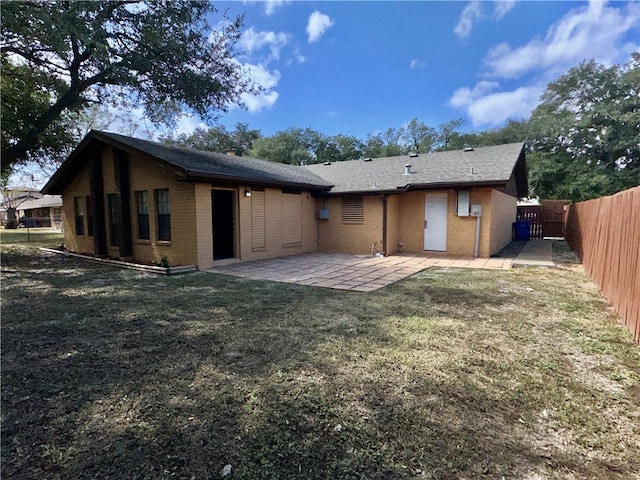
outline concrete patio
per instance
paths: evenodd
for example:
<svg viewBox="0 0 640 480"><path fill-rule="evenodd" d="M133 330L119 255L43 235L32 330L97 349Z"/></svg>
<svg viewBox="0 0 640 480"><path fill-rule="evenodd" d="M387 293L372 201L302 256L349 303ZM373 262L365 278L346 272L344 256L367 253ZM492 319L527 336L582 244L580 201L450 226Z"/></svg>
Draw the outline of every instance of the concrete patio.
<svg viewBox="0 0 640 480"><path fill-rule="evenodd" d="M237 262L215 267L206 271L216 273L253 279L292 283L336 289L366 292L373 291L414 274L429 267L473 268L480 269L511 269L514 258L478 258L432 254L398 254L382 258L341 254L314 253L247 262Z"/></svg>

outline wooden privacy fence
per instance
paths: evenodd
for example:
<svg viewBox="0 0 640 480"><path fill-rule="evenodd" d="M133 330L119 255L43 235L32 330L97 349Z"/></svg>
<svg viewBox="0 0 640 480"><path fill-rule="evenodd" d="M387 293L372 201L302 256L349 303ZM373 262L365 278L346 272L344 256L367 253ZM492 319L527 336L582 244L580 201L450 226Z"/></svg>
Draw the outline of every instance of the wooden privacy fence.
<svg viewBox="0 0 640 480"><path fill-rule="evenodd" d="M640 186L610 196L572 204L569 208L565 229L565 237L571 247L581 259L586 272L598 285L607 300L611 302L627 327L632 333L636 342L640 344Z"/></svg>
<svg viewBox="0 0 640 480"><path fill-rule="evenodd" d="M571 202L567 200L543 200L541 205L522 205L517 207L517 215L516 220L529 222L530 226L530 237L533 239L540 239L546 237L564 237L564 214L566 205Z"/></svg>

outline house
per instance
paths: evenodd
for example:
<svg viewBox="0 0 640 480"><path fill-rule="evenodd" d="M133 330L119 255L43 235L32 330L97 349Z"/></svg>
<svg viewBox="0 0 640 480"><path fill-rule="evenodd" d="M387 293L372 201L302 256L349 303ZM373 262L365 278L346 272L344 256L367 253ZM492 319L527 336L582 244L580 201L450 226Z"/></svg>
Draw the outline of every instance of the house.
<svg viewBox="0 0 640 480"><path fill-rule="evenodd" d="M152 142L105 132L91 131L46 184L42 193L62 195L65 247L71 251L149 263L165 259L172 265L197 265L201 270L226 259L251 260L311 252L383 253L437 251L458 254L490 256L511 240L511 223L515 221L517 196L525 196L527 187L524 149L522 143L465 151L343 162L326 165L294 166ZM481 207L480 219L469 214ZM480 227L476 243L476 225Z"/></svg>
<svg viewBox="0 0 640 480"><path fill-rule="evenodd" d="M319 250L355 253L378 251L387 255L402 252L438 251L453 255L474 255L489 258L512 240L512 223L516 220L517 198L526 196L528 191L524 147L522 143L442 152L311 165L305 168L334 185L322 199L323 216L329 218L319 222Z"/></svg>
<svg viewBox="0 0 640 480"><path fill-rule="evenodd" d="M9 228L16 228L17 226L36 227L49 227L57 229L62 229L62 215L61 217L62 197L59 195L43 195L42 193L28 189L14 189L3 192L4 201L0 204L0 221Z"/></svg>

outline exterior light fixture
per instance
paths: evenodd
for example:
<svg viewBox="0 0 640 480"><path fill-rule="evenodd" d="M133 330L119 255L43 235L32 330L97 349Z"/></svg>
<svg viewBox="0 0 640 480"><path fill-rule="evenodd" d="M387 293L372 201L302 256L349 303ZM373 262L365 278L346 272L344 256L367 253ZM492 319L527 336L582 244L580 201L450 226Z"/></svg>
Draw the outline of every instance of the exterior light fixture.
<svg viewBox="0 0 640 480"><path fill-rule="evenodd" d="M244 193L245 197L251 197L252 195L252 194L251 190L247 189L245 189Z"/></svg>

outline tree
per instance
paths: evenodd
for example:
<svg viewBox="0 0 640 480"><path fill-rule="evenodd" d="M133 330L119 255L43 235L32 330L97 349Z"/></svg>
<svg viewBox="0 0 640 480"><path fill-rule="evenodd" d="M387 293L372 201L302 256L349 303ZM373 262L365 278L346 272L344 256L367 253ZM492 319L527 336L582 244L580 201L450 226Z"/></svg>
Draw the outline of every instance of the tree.
<svg viewBox="0 0 640 480"><path fill-rule="evenodd" d="M555 81L549 83L541 98L541 103L533 112L529 123L532 139L532 147L541 162L534 168L533 179L534 192L555 198L562 197L578 200L610 194L640 184L640 54L634 53L626 64L606 67L593 61L585 62L571 69ZM542 188L542 179L552 177L558 171L566 171L568 178L563 181L572 183L569 189L559 181L555 187Z"/></svg>
<svg viewBox="0 0 640 480"><path fill-rule="evenodd" d="M261 135L259 130L250 130L247 123L237 123L233 132L228 132L225 127L221 125L207 129L198 128L190 134L181 134L176 137L170 135L160 138L160 141L170 144L179 145L201 150L223 153L229 150L233 150L235 154L242 156L246 154L252 148L253 144Z"/></svg>
<svg viewBox="0 0 640 480"><path fill-rule="evenodd" d="M324 136L318 132L309 128L290 128L284 131L280 131L270 137L263 137L256 140L249 154L253 157L274 162L298 165L310 164L319 162L317 155L319 143L323 140Z"/></svg>
<svg viewBox="0 0 640 480"><path fill-rule="evenodd" d="M435 130L414 118L407 125L404 129L404 142L412 152L419 153L427 153L431 151L437 140L437 134Z"/></svg>
<svg viewBox="0 0 640 480"><path fill-rule="evenodd" d="M441 151L459 149L465 147L460 140L461 135L458 131L464 124L464 119L460 118L443 123L438 126L437 135L436 150Z"/></svg>
<svg viewBox="0 0 640 480"><path fill-rule="evenodd" d="M142 0L92 2L70 1L28 2L4 2L2 16L3 29L0 50L4 77L11 86L27 81L31 105L38 107L23 121L2 123L2 171L36 156L49 147L48 139L54 137L66 113L76 111L91 103L110 103L125 108L141 104L152 122L169 122L184 108L190 108L205 119L214 119L217 111L226 111L231 104L239 104L242 93L256 93L259 89L249 80L240 63L234 59L234 48L239 38L242 16L226 20L218 30L211 30L205 17L217 11L208 1L173 0L147 2ZM3 87L3 112L20 112L19 95L5 95Z"/></svg>

